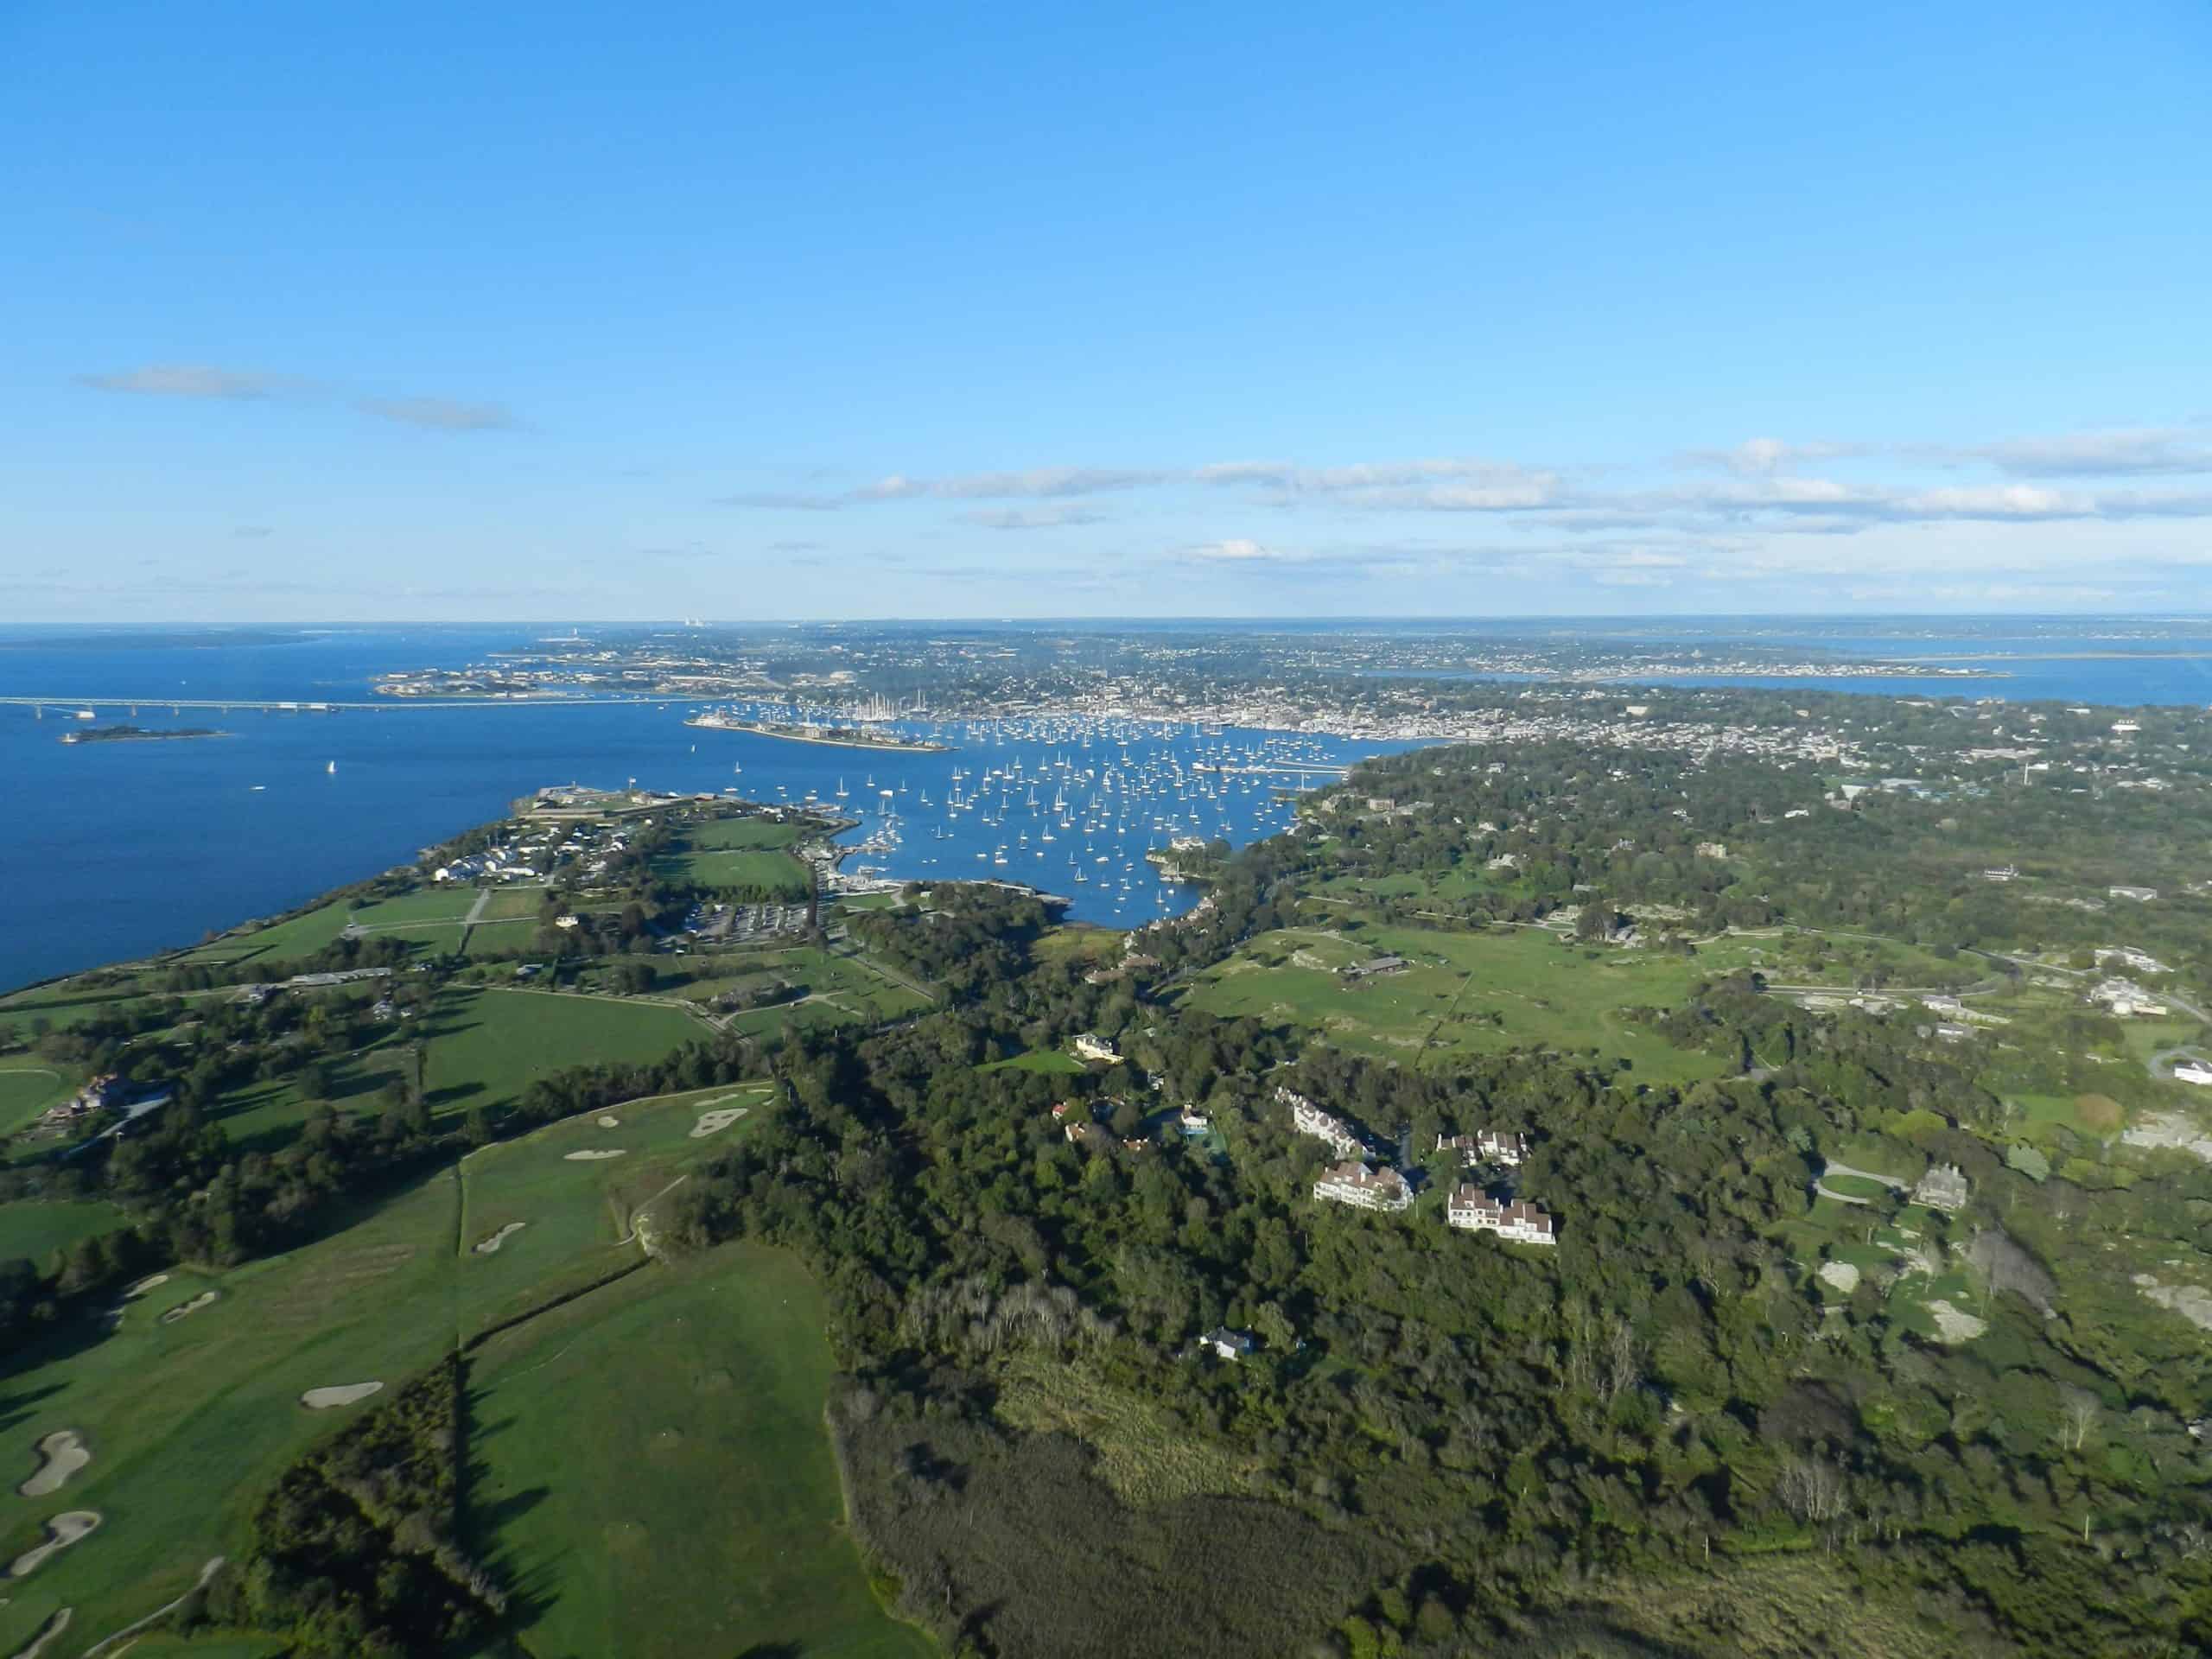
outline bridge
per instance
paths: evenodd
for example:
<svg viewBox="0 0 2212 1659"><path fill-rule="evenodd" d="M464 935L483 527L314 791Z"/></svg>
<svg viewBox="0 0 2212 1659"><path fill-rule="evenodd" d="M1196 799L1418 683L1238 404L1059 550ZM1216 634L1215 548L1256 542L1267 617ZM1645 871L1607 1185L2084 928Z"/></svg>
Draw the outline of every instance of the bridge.
<svg viewBox="0 0 2212 1659"><path fill-rule="evenodd" d="M323 714L430 707L530 707L587 705L646 701L640 698L593 696L416 698L372 701L281 700L181 698L165 696L100 696L89 697L0 696L0 707L29 708L39 719L49 709L66 716L106 709L137 715L143 709L167 709L176 715L188 710L254 711L274 714Z"/></svg>

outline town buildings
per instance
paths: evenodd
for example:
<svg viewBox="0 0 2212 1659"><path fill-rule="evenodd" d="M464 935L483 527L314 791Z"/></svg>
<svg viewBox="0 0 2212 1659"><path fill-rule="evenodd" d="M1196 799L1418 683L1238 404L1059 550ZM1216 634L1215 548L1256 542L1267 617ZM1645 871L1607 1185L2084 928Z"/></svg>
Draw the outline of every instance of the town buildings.
<svg viewBox="0 0 2212 1659"><path fill-rule="evenodd" d="M1402 1173L1391 1168L1376 1169L1357 1160L1348 1160L1325 1171L1314 1184L1314 1198L1366 1209L1395 1212L1410 1207L1413 1194Z"/></svg>
<svg viewBox="0 0 2212 1659"><path fill-rule="evenodd" d="M1452 1227L1468 1230L1490 1231L1512 1242L1550 1245L1556 1243L1554 1218L1539 1207L1525 1200L1502 1201L1492 1198L1472 1184L1464 1184L1456 1188L1446 1201L1446 1222Z"/></svg>

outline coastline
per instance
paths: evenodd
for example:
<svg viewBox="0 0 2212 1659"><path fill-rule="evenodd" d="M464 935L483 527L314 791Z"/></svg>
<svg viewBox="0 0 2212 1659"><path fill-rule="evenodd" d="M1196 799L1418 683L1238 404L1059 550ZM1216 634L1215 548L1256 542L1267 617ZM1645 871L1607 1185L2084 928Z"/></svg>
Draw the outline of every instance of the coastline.
<svg viewBox="0 0 2212 1659"><path fill-rule="evenodd" d="M810 733L770 723L734 721L698 716L686 719L684 724L692 728L734 732L819 746L852 748L890 753L938 753L952 752L954 746L932 741L876 739L862 734Z"/></svg>

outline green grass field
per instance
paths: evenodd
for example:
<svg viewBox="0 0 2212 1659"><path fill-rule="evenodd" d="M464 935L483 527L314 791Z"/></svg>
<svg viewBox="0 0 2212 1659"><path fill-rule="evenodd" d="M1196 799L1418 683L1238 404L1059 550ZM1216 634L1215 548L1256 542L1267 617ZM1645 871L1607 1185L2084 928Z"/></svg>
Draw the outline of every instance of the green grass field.
<svg viewBox="0 0 2212 1659"><path fill-rule="evenodd" d="M0 1001L0 1030L16 1040L28 1040L41 1020L57 1031L113 1012L145 995L135 982L118 985L92 987L78 979L20 992ZM38 1065L38 1061L9 1058L6 1065Z"/></svg>
<svg viewBox="0 0 2212 1659"><path fill-rule="evenodd" d="M11 1554L35 1541L46 1516L80 1507L103 1515L101 1529L10 1589L0 1612L0 1653L13 1653L59 1605L77 1609L68 1640L48 1649L48 1659L64 1659L184 1591L210 1555L235 1551L251 1506L287 1462L355 1411L308 1412L297 1402L306 1389L378 1379L393 1386L453 1345L452 1266L459 1184L445 1174L404 1195L337 1237L224 1274L182 1271L129 1306L115 1333L79 1351L33 1356L0 1386L0 1418L22 1471L0 1489L0 1550ZM86 1438L93 1459L58 1492L40 1501L17 1497L13 1483L31 1472L31 1448L46 1433L73 1428ZM158 1316L210 1289L218 1300L170 1325Z"/></svg>
<svg viewBox="0 0 2212 1659"><path fill-rule="evenodd" d="M48 1065L30 1057L20 1056L0 1060L0 1136L7 1135L25 1126L50 1106L67 1098L74 1089L78 1071Z"/></svg>
<svg viewBox="0 0 2212 1659"><path fill-rule="evenodd" d="M977 1069L987 1071L1010 1068L1050 1075L1080 1076L1087 1072L1088 1067L1071 1053L1059 1050L1033 1050L1001 1060L987 1063Z"/></svg>
<svg viewBox="0 0 2212 1659"><path fill-rule="evenodd" d="M688 1166L719 1153L747 1130L742 1118L703 1135L695 1135L706 1111L743 1109L749 1116L769 1098L769 1084L721 1087L644 1100L554 1124L525 1137L474 1152L461 1165L463 1195L456 1295L457 1319L465 1338L562 1293L590 1284L638 1257L632 1238L640 1211L672 1194ZM621 1152L612 1159L571 1160L571 1152ZM488 1254L475 1248L518 1223Z"/></svg>
<svg viewBox="0 0 2212 1659"><path fill-rule="evenodd" d="M485 1427L474 1449L485 1473L472 1492L472 1511L498 1528L478 1545L494 1554L526 1603L519 1637L540 1655L621 1654L651 1659L782 1653L817 1659L921 1659L935 1650L925 1636L893 1620L874 1603L842 1521L842 1502L821 1411L833 1369L818 1290L791 1255L734 1244L679 1269L657 1268L599 1291L487 1342L472 1366L472 1418Z"/></svg>
<svg viewBox="0 0 2212 1659"><path fill-rule="evenodd" d="M656 872L665 879L705 887L772 893L803 901L812 891L810 873L787 850L802 838L797 826L757 819L722 819L686 828L672 850L654 861Z"/></svg>
<svg viewBox="0 0 2212 1659"><path fill-rule="evenodd" d="M22 1258L43 1265L49 1254L84 1238L122 1228L129 1218L118 1207L103 1201L46 1202L19 1200L0 1205L0 1262Z"/></svg>
<svg viewBox="0 0 2212 1659"><path fill-rule="evenodd" d="M0 1388L0 1423L28 1475L36 1440L65 1427L85 1436L93 1459L54 1495L34 1502L0 1489L0 1547L10 1557L37 1539L44 1517L75 1507L101 1513L100 1529L17 1584L0 1607L0 1653L14 1653L59 1605L76 1609L69 1636L47 1658L66 1659L183 1591L208 1557L238 1551L253 1505L288 1462L370 1405L311 1413L298 1403L307 1389L377 1380L392 1388L476 1332L643 1259L628 1235L638 1213L690 1164L746 1132L745 1120L695 1138L704 1109L763 1103L763 1084L662 1096L570 1121L474 1155L313 1246L223 1274L181 1269L126 1306L115 1334L86 1347L36 1353ZM657 1263L492 1338L472 1371L477 1462L493 1471L471 1505L488 1551L514 1567L536 1652L736 1652L772 1636L810 1654L928 1654L927 1643L878 1612L845 1536L821 1413L830 1369L820 1299L795 1257L732 1246L680 1272ZM164 1637L154 1652L260 1656L267 1643L188 1643ZM513 1219L528 1224L487 1255L473 1247ZM168 1325L160 1318L211 1291L215 1300ZM579 1149L624 1150L621 1160L570 1160ZM705 1514L734 1520L694 1529L669 1519ZM686 1647L728 1628L744 1638ZM623 1632L621 1641L575 1636L578 1630Z"/></svg>
<svg viewBox="0 0 2212 1659"><path fill-rule="evenodd" d="M706 1033L702 1025L679 1009L649 1001L628 1001L573 995L489 988L447 992L412 1034L427 1042L426 1093L435 1112L489 1106L517 1098L532 1078L583 1064L650 1062Z"/></svg>
<svg viewBox="0 0 2212 1659"><path fill-rule="evenodd" d="M190 963L219 963L253 960L284 961L311 956L334 943L353 917L342 903L333 902L264 927L248 926L226 934L185 954L182 960Z"/></svg>
<svg viewBox="0 0 2212 1659"><path fill-rule="evenodd" d="M1261 936L1205 974L1185 996L1184 1006L1223 1016L1247 1016L1305 1029L1339 1046L1408 1062L1448 1065L1455 1057L1517 1048L1587 1049L1630 1059L1637 1078L1677 1083L1719 1074L1723 1063L1712 1056L1675 1049L1658 1036L1618 1016L1624 1007L1676 1004L1705 970L1696 959L1656 953L1573 949L1545 930L1518 928L1461 933L1368 924L1351 935L1338 929L1287 929ZM1406 957L1407 971L1354 982L1343 980L1337 970L1387 952Z"/></svg>

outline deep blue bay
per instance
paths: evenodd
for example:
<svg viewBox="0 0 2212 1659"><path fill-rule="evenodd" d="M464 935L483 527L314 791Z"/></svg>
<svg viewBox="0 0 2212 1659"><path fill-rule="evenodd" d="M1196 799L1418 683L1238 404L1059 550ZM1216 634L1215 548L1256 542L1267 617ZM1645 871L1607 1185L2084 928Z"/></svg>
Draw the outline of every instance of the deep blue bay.
<svg viewBox="0 0 2212 1659"><path fill-rule="evenodd" d="M191 741L61 745L74 700L125 696L368 702L373 676L399 667L461 666L566 631L542 626L0 631L0 695L55 697L44 717L0 706L5 819L0 825L0 988L177 945L401 861L550 782L742 792L753 799L799 801L810 791L866 819L855 840L897 818L897 845L856 859L901 879L994 875L1068 895L1078 919L1132 926L1187 906L1193 895L1154 880L1141 854L1180 832L1248 842L1287 822L1280 776L1210 770L1294 758L1344 762L1400 746L1122 722L1015 721L946 728L944 754L841 749L686 727L683 702L481 707L401 704L333 715L99 708L99 724L218 727L231 735ZM1750 643L1881 661L1974 662L1997 677L1815 679L1669 675L1661 683L1802 684L1873 693L2146 703L2212 702L2212 625L2063 622L1840 626L1735 620L1575 626L1588 639L1623 644ZM1565 633L1566 624L1519 624L1523 635ZM956 786L972 804L948 811Z"/></svg>

